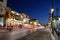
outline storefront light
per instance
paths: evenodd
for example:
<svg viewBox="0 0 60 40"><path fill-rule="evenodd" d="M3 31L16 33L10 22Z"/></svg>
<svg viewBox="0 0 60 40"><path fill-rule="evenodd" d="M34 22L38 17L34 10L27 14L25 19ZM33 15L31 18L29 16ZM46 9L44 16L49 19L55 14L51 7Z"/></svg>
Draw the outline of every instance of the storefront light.
<svg viewBox="0 0 60 40"><path fill-rule="evenodd" d="M20 14L21 18L23 18L22 14L21 16Z"/></svg>
<svg viewBox="0 0 60 40"><path fill-rule="evenodd" d="M37 25L36 21L35 23L34 21L34 25Z"/></svg>
<svg viewBox="0 0 60 40"><path fill-rule="evenodd" d="M18 13L16 13L16 15L21 15Z"/></svg>
<svg viewBox="0 0 60 40"><path fill-rule="evenodd" d="M38 24L39 26L41 25L39 24Z"/></svg>
<svg viewBox="0 0 60 40"><path fill-rule="evenodd" d="M10 12L14 13L16 12L12 11Z"/></svg>
<svg viewBox="0 0 60 40"><path fill-rule="evenodd" d="M29 22L32 24L34 22Z"/></svg>
<svg viewBox="0 0 60 40"><path fill-rule="evenodd" d="M26 19L23 19L23 22L26 22Z"/></svg>

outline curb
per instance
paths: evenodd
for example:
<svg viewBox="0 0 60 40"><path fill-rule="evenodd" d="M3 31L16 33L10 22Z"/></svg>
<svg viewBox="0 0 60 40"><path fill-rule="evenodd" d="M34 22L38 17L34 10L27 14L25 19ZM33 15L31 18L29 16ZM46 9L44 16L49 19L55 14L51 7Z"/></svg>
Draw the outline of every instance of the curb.
<svg viewBox="0 0 60 40"><path fill-rule="evenodd" d="M55 38L53 34L51 33L50 29L46 29L50 34L52 39L50 40L55 40Z"/></svg>

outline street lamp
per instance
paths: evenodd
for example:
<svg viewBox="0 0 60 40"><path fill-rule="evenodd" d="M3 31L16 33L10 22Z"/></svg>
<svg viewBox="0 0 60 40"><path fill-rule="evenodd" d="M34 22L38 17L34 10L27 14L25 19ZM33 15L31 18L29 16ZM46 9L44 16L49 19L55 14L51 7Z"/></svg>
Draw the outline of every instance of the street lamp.
<svg viewBox="0 0 60 40"><path fill-rule="evenodd" d="M51 17L51 22L52 24L54 13L54 8L52 8L50 9Z"/></svg>
<svg viewBox="0 0 60 40"><path fill-rule="evenodd" d="M53 22L54 12L54 8L52 8L50 9L51 17L51 26L53 32L53 24L52 20ZM55 23L55 20L54 21Z"/></svg>
<svg viewBox="0 0 60 40"><path fill-rule="evenodd" d="M52 15L54 12L54 8L53 8L50 10Z"/></svg>

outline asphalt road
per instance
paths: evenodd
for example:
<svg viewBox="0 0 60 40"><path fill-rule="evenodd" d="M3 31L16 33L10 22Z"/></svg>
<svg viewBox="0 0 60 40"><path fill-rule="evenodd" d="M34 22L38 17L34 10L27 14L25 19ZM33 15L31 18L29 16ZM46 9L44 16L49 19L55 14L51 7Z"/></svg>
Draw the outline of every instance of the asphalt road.
<svg viewBox="0 0 60 40"><path fill-rule="evenodd" d="M0 32L0 40L54 40L54 38L49 30L43 29L41 29L37 31L30 34L29 33L28 31L27 33L28 29L21 29L23 30L9 32ZM59 35L59 40L60 40L60 36ZM28 34L30 35L27 35Z"/></svg>
<svg viewBox="0 0 60 40"><path fill-rule="evenodd" d="M1 29L0 34L0 40L15 40L24 36L28 34L28 32L27 34L28 29L21 29L23 30L20 30L16 31L18 30L12 31L5 31L4 30L2 31Z"/></svg>
<svg viewBox="0 0 60 40"><path fill-rule="evenodd" d="M16 40L54 40L53 36L51 34L48 30L39 30L33 33L23 37Z"/></svg>

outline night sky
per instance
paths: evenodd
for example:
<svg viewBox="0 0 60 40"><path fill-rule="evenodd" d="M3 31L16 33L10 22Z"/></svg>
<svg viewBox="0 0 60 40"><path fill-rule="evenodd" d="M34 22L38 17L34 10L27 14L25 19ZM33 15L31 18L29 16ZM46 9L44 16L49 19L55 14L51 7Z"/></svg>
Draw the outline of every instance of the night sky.
<svg viewBox="0 0 60 40"><path fill-rule="evenodd" d="M52 6L52 1L50 0L8 0L8 5L7 6L11 8L11 9L20 13L26 13L32 18L30 19L34 18L32 19L38 19L41 24L46 24L48 22L48 18L50 15L49 10ZM59 13L60 13L60 0L54 0L54 7L56 12L56 8L58 8L59 10L58 14ZM59 14L59 15L60 15L60 14Z"/></svg>

